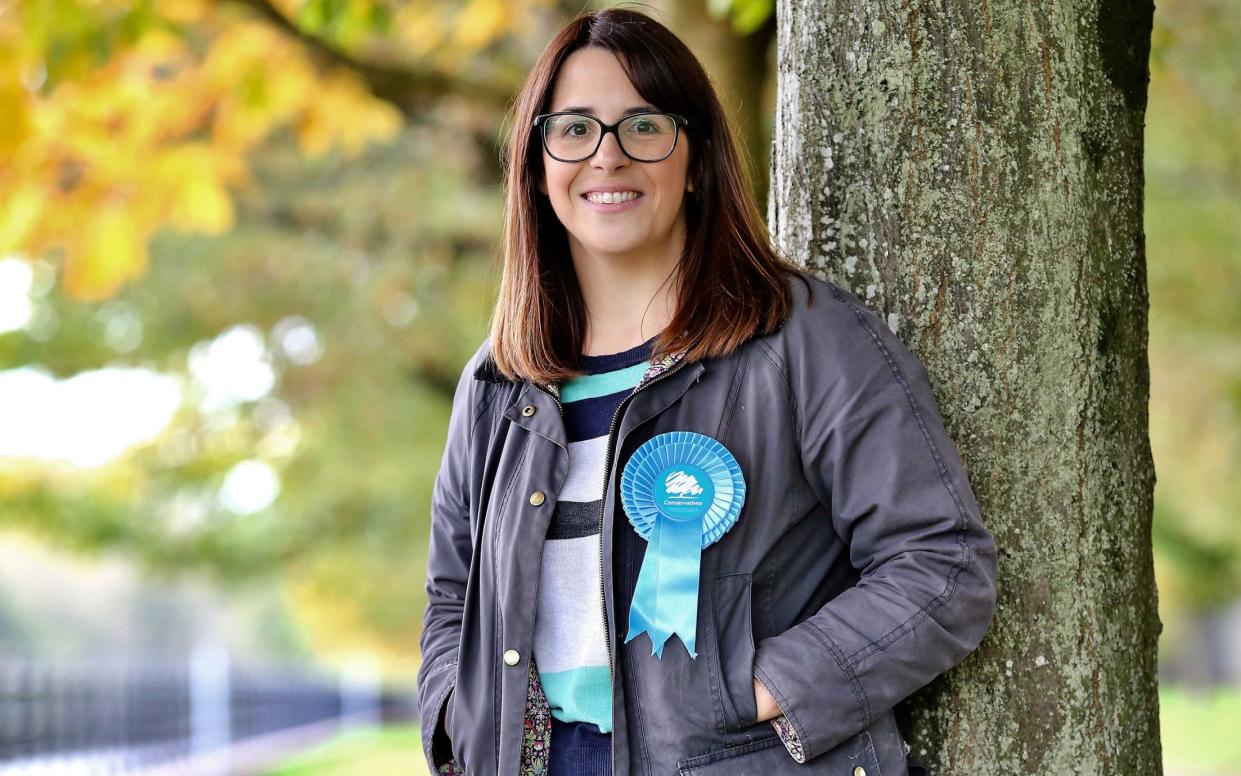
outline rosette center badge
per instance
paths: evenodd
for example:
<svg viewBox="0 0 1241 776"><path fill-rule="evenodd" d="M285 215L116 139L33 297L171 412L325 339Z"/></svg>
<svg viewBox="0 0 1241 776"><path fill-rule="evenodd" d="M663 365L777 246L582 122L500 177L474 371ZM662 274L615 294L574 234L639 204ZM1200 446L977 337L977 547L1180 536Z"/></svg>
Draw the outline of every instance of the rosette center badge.
<svg viewBox="0 0 1241 776"><path fill-rule="evenodd" d="M659 511L673 521L689 521L698 520L703 516L714 499L714 487L704 471L695 465L674 465L666 468L662 477L657 479Z"/></svg>
<svg viewBox="0 0 1241 776"><path fill-rule="evenodd" d="M694 432L681 431L659 434L641 445L630 458L621 476L622 507L637 533L648 542L631 605L626 644L645 631L652 642L652 654L662 658L663 645L674 633L680 636L691 658L696 658L696 633L701 551L720 538L736 523L745 499L745 482L738 462L723 444L708 436Z"/></svg>

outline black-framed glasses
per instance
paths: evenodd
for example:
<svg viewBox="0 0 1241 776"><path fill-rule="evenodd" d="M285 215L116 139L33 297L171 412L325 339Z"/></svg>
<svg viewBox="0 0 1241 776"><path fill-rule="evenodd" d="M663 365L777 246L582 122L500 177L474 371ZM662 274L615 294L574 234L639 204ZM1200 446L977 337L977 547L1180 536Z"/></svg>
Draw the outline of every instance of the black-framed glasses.
<svg viewBox="0 0 1241 776"><path fill-rule="evenodd" d="M662 112L648 112L629 115L614 124L607 124L591 114L572 112L558 112L536 115L533 126L538 129L544 148L552 158L562 162L578 162L590 158L598 149L605 134L613 132L623 153L631 159L641 162L657 162L667 158L674 150L682 127L688 126L688 121L681 115Z"/></svg>

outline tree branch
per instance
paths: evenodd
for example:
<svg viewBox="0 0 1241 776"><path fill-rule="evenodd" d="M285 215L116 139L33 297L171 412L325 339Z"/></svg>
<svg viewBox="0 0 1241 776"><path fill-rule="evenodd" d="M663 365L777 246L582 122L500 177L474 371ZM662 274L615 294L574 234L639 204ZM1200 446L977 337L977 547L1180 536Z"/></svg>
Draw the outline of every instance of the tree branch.
<svg viewBox="0 0 1241 776"><path fill-rule="evenodd" d="M299 28L268 0L227 0L234 5L246 8L302 45L314 59L324 65L345 68L360 77L374 96L390 103L407 116L411 117L426 110L433 104L446 96L468 94L472 101L489 103L500 109L504 108L516 89L513 84L472 78L462 75L449 75L437 70L364 61Z"/></svg>

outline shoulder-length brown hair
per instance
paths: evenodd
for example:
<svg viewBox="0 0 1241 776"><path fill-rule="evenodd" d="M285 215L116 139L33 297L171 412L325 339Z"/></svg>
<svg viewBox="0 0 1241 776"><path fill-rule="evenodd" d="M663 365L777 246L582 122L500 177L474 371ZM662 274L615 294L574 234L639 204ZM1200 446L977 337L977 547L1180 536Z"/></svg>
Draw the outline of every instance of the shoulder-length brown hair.
<svg viewBox="0 0 1241 776"><path fill-rule="evenodd" d="M579 49L593 45L614 52L638 93L651 104L686 117L690 148L689 176L695 191L686 194L686 241L674 280L678 308L670 324L656 339L651 359L685 348L687 360L725 356L752 336L778 328L792 305L788 274L801 274L796 266L775 251L759 212L726 115L702 66L681 40L660 23L637 11L613 8L580 15L561 30L543 51L514 102L511 138L505 167L506 191L502 278L491 322L491 351L496 366L507 378L548 384L581 374L577 366L586 328L586 310L569 252L566 231L537 185L543 173L542 146L533 131L533 117L548 110L555 79L567 56Z"/></svg>

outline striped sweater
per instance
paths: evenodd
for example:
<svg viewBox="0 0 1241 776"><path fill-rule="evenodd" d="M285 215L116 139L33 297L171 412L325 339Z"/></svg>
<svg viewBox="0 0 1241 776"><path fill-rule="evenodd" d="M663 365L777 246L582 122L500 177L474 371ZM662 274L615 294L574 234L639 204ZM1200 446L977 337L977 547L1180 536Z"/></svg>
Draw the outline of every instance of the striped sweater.
<svg viewBox="0 0 1241 776"><path fill-rule="evenodd" d="M555 505L541 559L533 655L553 718L562 722L587 723L585 732L609 734L612 730L611 693L602 596L599 535L605 484L605 461L611 423L620 402L630 394L650 365L649 357L654 342L653 338L633 348L614 354L581 357L580 367L587 375L563 382L559 387L569 454L568 477Z"/></svg>

